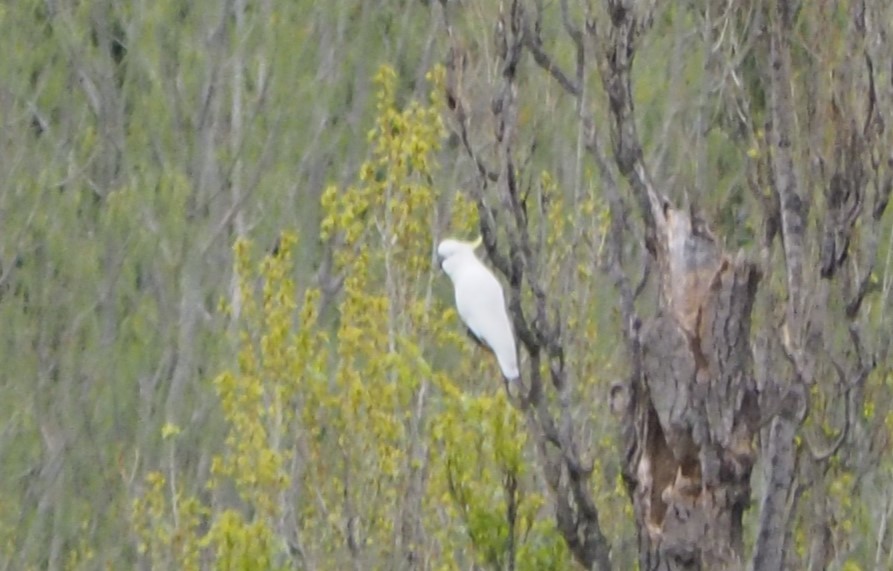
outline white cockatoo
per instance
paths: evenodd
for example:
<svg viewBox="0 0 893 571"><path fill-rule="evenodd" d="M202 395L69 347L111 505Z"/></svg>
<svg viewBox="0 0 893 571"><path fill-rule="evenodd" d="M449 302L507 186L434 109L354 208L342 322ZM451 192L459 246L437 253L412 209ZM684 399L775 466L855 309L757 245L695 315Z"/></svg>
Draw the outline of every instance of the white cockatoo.
<svg viewBox="0 0 893 571"><path fill-rule="evenodd" d="M502 286L494 275L475 254L475 250L482 242L480 237L476 242L465 242L453 239L445 239L438 245L437 252L441 267L449 277L453 283L458 314L472 335L494 353L504 377L510 381L518 379L519 371L514 333L507 313Z"/></svg>

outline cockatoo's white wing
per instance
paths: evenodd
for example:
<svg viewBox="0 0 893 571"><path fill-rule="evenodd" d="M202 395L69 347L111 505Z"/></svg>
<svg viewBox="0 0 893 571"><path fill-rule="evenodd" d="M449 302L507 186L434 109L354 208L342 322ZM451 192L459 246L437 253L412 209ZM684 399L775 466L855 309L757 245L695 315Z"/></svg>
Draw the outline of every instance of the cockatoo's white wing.
<svg viewBox="0 0 893 571"><path fill-rule="evenodd" d="M516 349L513 331L506 309L502 286L488 268L472 255L469 260L463 260L465 266L455 277L454 282L457 310L461 319L474 335L489 347L495 355L504 376L510 381L519 378Z"/></svg>
<svg viewBox="0 0 893 571"><path fill-rule="evenodd" d="M453 283L457 308L460 317L471 332L492 350L506 379L513 380L519 378L517 355L513 330L507 313L501 285L494 275L475 255L474 250L480 242L470 243L447 238L438 245L437 254L441 261L441 266Z"/></svg>

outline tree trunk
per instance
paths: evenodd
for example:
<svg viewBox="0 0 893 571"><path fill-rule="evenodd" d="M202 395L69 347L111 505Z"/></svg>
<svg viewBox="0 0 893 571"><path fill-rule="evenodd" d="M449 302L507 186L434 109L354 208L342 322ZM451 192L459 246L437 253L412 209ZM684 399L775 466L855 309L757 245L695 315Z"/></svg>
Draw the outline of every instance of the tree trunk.
<svg viewBox="0 0 893 571"><path fill-rule="evenodd" d="M750 478L755 458L753 443L759 417L749 341L751 312L760 276L756 266L741 255L732 258L721 252L712 236L693 216L664 202L661 210L655 210L658 263L661 268L662 310L642 327L640 334L639 377L631 379L632 396L625 420L628 434L633 435L632 452L626 459L625 474L640 531L640 563L643 569L740 569L743 554L742 517L750 499ZM655 206L661 204L650 190Z"/></svg>

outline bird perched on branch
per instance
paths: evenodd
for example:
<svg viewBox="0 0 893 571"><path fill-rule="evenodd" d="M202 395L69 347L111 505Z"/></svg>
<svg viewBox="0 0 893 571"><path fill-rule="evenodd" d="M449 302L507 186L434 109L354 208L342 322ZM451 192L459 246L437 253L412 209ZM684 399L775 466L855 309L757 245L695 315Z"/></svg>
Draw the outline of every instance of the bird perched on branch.
<svg viewBox="0 0 893 571"><path fill-rule="evenodd" d="M453 239L445 239L438 245L437 252L440 265L453 283L458 314L473 337L495 354L503 375L509 382L518 379L519 373L516 347L513 330L507 313L502 286L494 275L475 254L475 250L483 241L479 237L475 242L466 242Z"/></svg>

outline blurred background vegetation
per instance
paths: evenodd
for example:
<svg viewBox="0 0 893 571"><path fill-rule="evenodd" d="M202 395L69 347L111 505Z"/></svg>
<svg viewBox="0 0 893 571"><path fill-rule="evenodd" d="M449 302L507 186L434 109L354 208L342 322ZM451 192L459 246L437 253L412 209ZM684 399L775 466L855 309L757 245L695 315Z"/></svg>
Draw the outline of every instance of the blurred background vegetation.
<svg viewBox="0 0 893 571"><path fill-rule="evenodd" d="M135 0L131 2L21 0L0 5L0 427L0 569L503 569L564 569L573 565L554 522L521 416L506 402L493 360L466 341L453 311L450 285L433 267L433 245L447 233L471 239L476 231L476 212L459 191L475 180L470 165L443 124L439 64L448 48L441 7L428 1ZM588 455L596 460L592 483L618 570L635 567L635 528L619 474L621 448L607 403L608 386L622 373L609 281L594 269L607 222L594 165L581 160L575 110L552 80L529 62L519 123L535 143L526 169L549 204L550 265L575 264L578 285L565 303L578 414ZM699 197L731 248L752 245L756 231L744 191L744 158L728 129L714 128L717 100L704 74L714 64L695 36L695 3L661 11L637 60L636 102L642 133L658 175ZM893 556L886 552L893 474L888 454L865 471L834 463L830 500L838 568L866 569ZM490 47L496 2L462 2L450 15L470 60L468 75L493 76ZM865 428L881 441L872 454L888 453L893 378L885 363L871 377ZM878 310L870 314L880 336L891 329ZM570 253L561 241L577 234L588 237ZM886 295L890 281L886 265L878 279ZM486 129L487 107L472 110ZM828 24L828 51L840 39ZM889 245L883 242L878 257L889 260ZM811 526L804 517L794 536ZM574 57L556 48L561 62Z"/></svg>

